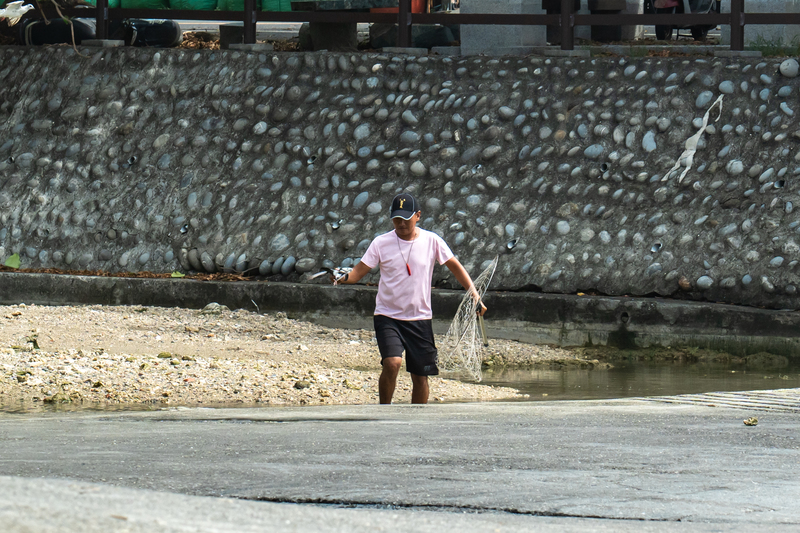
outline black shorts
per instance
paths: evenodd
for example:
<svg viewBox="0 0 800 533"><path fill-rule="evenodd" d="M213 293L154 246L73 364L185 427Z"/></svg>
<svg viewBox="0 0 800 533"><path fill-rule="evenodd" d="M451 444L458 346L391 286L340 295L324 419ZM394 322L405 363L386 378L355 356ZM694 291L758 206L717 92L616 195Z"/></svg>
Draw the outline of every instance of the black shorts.
<svg viewBox="0 0 800 533"><path fill-rule="evenodd" d="M406 354L406 368L409 373L424 376L440 374L437 364L438 358L438 352L435 344L431 320L407 321L393 319L382 315L374 315L374 326L378 345L382 360L388 357L402 357L404 350Z"/></svg>

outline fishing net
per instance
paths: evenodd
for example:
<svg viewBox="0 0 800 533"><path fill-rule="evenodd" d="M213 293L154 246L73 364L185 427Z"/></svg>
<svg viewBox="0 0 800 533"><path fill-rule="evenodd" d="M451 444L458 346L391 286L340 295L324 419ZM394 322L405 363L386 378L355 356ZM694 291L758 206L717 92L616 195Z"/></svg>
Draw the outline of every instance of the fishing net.
<svg viewBox="0 0 800 533"><path fill-rule="evenodd" d="M704 115L700 129L691 137L685 143L685 149L669 172L668 171L660 181L665 181L683 166L684 168L678 179L678 183L681 183L692 167L694 156L701 138L708 128L709 116L712 110L715 106L719 105L719 114L715 122L720 121L722 110L722 103L724 94L720 94L707 110Z"/></svg>
<svg viewBox="0 0 800 533"><path fill-rule="evenodd" d="M472 379L478 382L482 379L481 370L482 362L481 343L476 310L478 305L471 290L468 290L465 295L446 334L439 351L439 367L444 371L464 372ZM499 257L495 257L479 276L473 282L474 289L482 298L491 281L497 265Z"/></svg>

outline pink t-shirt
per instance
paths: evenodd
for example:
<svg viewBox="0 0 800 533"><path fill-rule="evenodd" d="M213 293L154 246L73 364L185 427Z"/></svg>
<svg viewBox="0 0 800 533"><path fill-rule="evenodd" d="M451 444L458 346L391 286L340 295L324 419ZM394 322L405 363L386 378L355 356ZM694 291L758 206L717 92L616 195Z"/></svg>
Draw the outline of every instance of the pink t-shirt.
<svg viewBox="0 0 800 533"><path fill-rule="evenodd" d="M376 302L375 314L401 320L424 320L432 318L431 301L431 286L434 263L443 264L454 256L445 241L433 232L418 228L419 234L412 242L399 239L394 230L376 237L360 260L371 269L379 265L381 274ZM410 276L406 265L406 259L411 271Z"/></svg>

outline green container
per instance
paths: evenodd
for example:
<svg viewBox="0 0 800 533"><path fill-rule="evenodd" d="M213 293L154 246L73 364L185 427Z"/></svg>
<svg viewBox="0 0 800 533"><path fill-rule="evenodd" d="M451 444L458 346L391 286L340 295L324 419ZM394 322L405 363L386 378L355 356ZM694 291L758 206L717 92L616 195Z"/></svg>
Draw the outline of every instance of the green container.
<svg viewBox="0 0 800 533"><path fill-rule="evenodd" d="M213 10L217 8L218 0L169 0L169 5L171 9L188 10Z"/></svg>
<svg viewBox="0 0 800 533"><path fill-rule="evenodd" d="M244 0L219 0L217 7L218 10L227 11L243 11L244 7Z"/></svg>
<svg viewBox="0 0 800 533"><path fill-rule="evenodd" d="M120 0L121 7L124 9L168 9L169 5L167 0Z"/></svg>
<svg viewBox="0 0 800 533"><path fill-rule="evenodd" d="M262 11L284 12L291 11L291 7L290 0L262 0Z"/></svg>
<svg viewBox="0 0 800 533"><path fill-rule="evenodd" d="M291 11L291 0L261 0L261 10L274 12L279 11ZM244 7L244 0L218 0L216 9L223 11L243 11Z"/></svg>
<svg viewBox="0 0 800 533"><path fill-rule="evenodd" d="M120 8L120 0L108 0L108 5L110 9ZM96 6L96 0L84 0L86 1L91 4L91 5Z"/></svg>

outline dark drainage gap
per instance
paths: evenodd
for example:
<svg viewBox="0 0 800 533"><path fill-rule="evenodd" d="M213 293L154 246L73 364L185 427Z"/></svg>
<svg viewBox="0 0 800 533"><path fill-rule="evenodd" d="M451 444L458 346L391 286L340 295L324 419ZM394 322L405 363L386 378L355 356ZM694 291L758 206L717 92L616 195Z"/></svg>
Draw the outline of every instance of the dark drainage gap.
<svg viewBox="0 0 800 533"><path fill-rule="evenodd" d="M148 420L153 422L176 423L221 423L244 424L271 424L294 423L330 423L367 422L373 422L379 420L375 418L360 417L324 418L265 418L243 417L215 417L213 418L194 418L190 419L172 418L155 418Z"/></svg>
<svg viewBox="0 0 800 533"><path fill-rule="evenodd" d="M304 505L313 505L323 507L332 507L354 509L403 510L413 510L447 512L467 514L510 514L526 516L564 518L576 518L606 520L616 520L640 522L680 522L680 519L630 517L613 517L597 515L586 515L541 511L528 511L511 508L493 507L479 507L464 505L419 504L367 502L361 502L345 500L332 500L313 498L302 498L288 499L265 497L254 498L237 496L228 496L239 500Z"/></svg>

